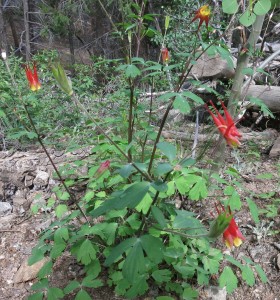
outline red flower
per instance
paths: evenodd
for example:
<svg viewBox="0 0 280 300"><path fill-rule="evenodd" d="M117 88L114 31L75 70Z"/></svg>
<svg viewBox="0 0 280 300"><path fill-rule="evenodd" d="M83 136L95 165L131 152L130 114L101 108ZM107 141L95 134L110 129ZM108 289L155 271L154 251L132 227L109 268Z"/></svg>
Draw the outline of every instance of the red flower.
<svg viewBox="0 0 280 300"><path fill-rule="evenodd" d="M207 104L204 105L212 117L215 124L219 130L222 135L223 135L229 145L233 147L239 146L241 144L238 138L242 137L241 133L239 132L238 131L232 118L227 109L222 101L221 102L222 107L224 111L224 117L221 115L215 106L211 100L210 103L214 109L217 115L217 116L210 110Z"/></svg>
<svg viewBox="0 0 280 300"><path fill-rule="evenodd" d="M107 161L101 163L95 174L98 178L99 177L108 169L110 165L110 161L109 160L105 160Z"/></svg>
<svg viewBox="0 0 280 300"><path fill-rule="evenodd" d="M235 218L232 218L228 227L224 232L223 234L223 238L227 247L231 249L233 246L234 245L236 247L240 246L242 244L242 240L245 240L245 238L240 231L234 219Z"/></svg>
<svg viewBox="0 0 280 300"><path fill-rule="evenodd" d="M161 51L163 63L166 64L169 62L170 58L169 52L167 48L162 48Z"/></svg>
<svg viewBox="0 0 280 300"><path fill-rule="evenodd" d="M237 247L241 245L242 244L242 240L245 240L245 238L240 231L234 219L230 210L230 208L229 207L227 212L224 207L225 206L220 205L221 209L220 211L217 205L216 206L216 210L218 213L218 219L221 218L225 219L230 220L228 225L226 229L223 232L223 240L224 240L227 247L231 249L233 246Z"/></svg>
<svg viewBox="0 0 280 300"><path fill-rule="evenodd" d="M203 22L205 22L207 29L210 17L211 11L208 5L205 5L201 7L195 12L195 17L192 19L191 23L195 21L196 19L200 19L199 25L198 27L198 31Z"/></svg>
<svg viewBox="0 0 280 300"><path fill-rule="evenodd" d="M39 81L37 71L36 65L37 64L33 63L33 72L29 65L25 65L25 70L26 76L28 80L30 88L32 91L36 91L40 89L41 87L41 83Z"/></svg>

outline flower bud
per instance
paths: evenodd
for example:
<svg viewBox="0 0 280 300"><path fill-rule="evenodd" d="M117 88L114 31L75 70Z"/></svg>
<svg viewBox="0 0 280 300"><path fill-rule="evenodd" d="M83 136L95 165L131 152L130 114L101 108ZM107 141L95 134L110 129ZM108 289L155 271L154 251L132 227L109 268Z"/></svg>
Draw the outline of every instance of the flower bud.
<svg viewBox="0 0 280 300"><path fill-rule="evenodd" d="M71 78L68 78L63 67L62 67L60 63L57 63L56 66L54 65L51 66L51 70L59 86L64 92L70 96L73 94L72 83L70 79Z"/></svg>

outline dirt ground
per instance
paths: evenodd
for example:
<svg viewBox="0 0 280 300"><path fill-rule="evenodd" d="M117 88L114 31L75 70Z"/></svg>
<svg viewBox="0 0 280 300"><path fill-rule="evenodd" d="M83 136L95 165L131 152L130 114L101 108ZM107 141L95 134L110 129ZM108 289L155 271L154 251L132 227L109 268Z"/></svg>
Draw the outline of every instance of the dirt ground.
<svg viewBox="0 0 280 300"><path fill-rule="evenodd" d="M255 262L261 265L270 282L264 284L258 279L252 288L239 279L238 288L224 299L233 300L254 300L259 299L264 300L280 300L280 233L280 218L279 207L277 216L270 218L263 214L260 216L261 222L257 227L252 220L245 198L251 192L258 207L264 209L270 204L275 203L276 199L280 199L280 162L279 158L271 159L266 155L261 155L257 160L255 156L250 160L248 149L242 148L238 160L230 155L227 162L234 163L238 162L239 169L243 176L243 188L240 192L243 205L242 209L237 213L235 217L246 240L240 247L230 253L237 259L245 255ZM39 233L47 227L53 218L51 213L43 213L32 216L19 217L15 213L0 218L0 300L14 300L27 299L32 285L36 279L15 283L19 268L31 253L32 247L36 245ZM51 282L59 287L65 287L67 281L82 275L82 269L67 252L63 257L57 260ZM115 295L112 289L103 287L91 291L94 300L123 299ZM200 288L200 294L199 299L205 300L210 299L204 288ZM259 174L272 173L272 178L268 179L260 178ZM216 245L222 250L227 251L221 239ZM154 299L154 291L150 291L145 299ZM68 296L63 299L74 299L74 296Z"/></svg>

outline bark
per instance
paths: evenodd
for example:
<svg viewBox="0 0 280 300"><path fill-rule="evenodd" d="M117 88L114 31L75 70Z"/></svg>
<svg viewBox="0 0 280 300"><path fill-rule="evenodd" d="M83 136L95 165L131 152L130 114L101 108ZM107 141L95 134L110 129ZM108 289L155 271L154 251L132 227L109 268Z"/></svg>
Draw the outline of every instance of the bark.
<svg viewBox="0 0 280 300"><path fill-rule="evenodd" d="M0 7L0 50L5 50L7 54L8 52L8 44L6 32L7 32L6 24L4 16L4 13L2 5L2 0L0 3L1 4Z"/></svg>
<svg viewBox="0 0 280 300"><path fill-rule="evenodd" d="M16 29L14 20L13 15L10 11L8 14L8 22L11 29L12 34L14 43L14 48L17 49L19 48L19 43L18 34Z"/></svg>

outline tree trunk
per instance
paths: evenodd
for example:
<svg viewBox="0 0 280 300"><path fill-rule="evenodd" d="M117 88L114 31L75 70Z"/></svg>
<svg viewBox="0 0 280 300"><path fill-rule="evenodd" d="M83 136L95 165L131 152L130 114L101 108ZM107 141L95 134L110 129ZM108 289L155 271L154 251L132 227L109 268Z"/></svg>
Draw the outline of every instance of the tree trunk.
<svg viewBox="0 0 280 300"><path fill-rule="evenodd" d="M7 54L8 52L8 44L6 32L7 32L5 19L4 18L4 14L2 5L2 1L1 0L0 11L0 48L1 48L0 50L4 50Z"/></svg>
<svg viewBox="0 0 280 300"><path fill-rule="evenodd" d="M13 15L10 11L8 14L8 22L10 26L13 38L14 43L14 47L16 51L19 47L19 41L17 32L14 21Z"/></svg>
<svg viewBox="0 0 280 300"><path fill-rule="evenodd" d="M25 52L26 57L26 61L30 61L31 57L31 52L30 39L30 35L29 18L29 13L28 0L23 0L23 4L24 18L25 38L25 48L26 54Z"/></svg>
<svg viewBox="0 0 280 300"><path fill-rule="evenodd" d="M28 0L28 4L29 12L28 17L29 15L29 24L30 40L31 46L30 44L31 49L31 53L34 53L35 48L33 43L35 42L36 34L35 28L35 24L36 20L34 16L35 8L35 4L34 0Z"/></svg>

